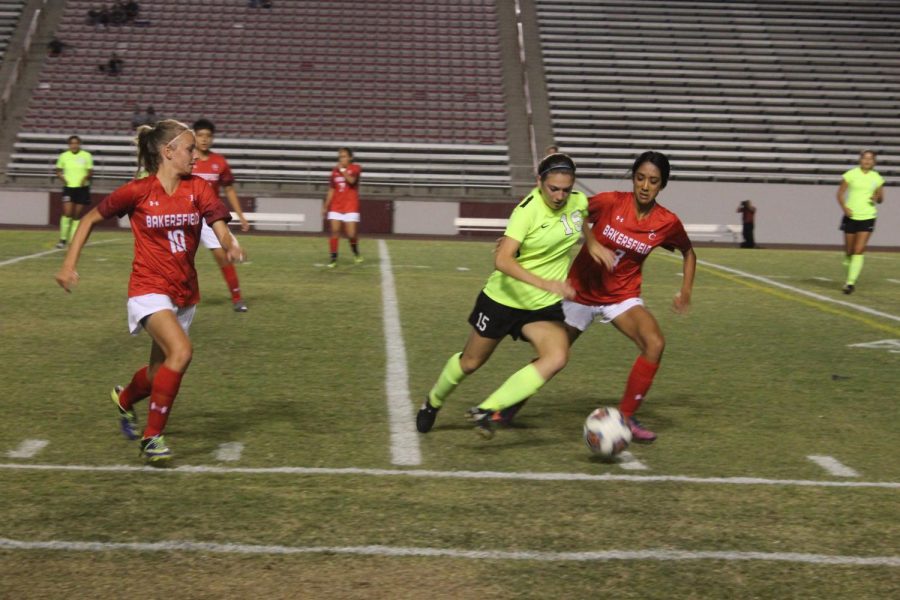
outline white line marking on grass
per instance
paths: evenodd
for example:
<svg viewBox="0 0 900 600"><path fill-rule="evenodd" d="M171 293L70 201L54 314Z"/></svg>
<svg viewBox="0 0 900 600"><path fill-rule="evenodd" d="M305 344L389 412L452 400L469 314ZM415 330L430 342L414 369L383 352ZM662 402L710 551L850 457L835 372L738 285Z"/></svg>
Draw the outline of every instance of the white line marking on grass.
<svg viewBox="0 0 900 600"><path fill-rule="evenodd" d="M834 281L830 278L818 276L815 276L811 278L818 281L829 282Z"/></svg>
<svg viewBox="0 0 900 600"><path fill-rule="evenodd" d="M219 446L215 453L215 458L220 461L231 462L240 460L244 448L244 444L237 442L228 442L219 445Z"/></svg>
<svg viewBox="0 0 900 600"><path fill-rule="evenodd" d="M833 565L881 566L900 567L900 556L854 556L780 552L776 553L766 552L654 550L623 551L619 550L572 552L479 550L448 549L421 547L402 547L375 545L357 546L300 546L232 544L187 541L145 542L127 542L121 543L78 541L24 541L0 538L0 550L47 550L93 552L127 551L142 552L199 552L223 554L260 555L329 554L400 557L440 557L479 560L513 560L547 562L600 562L617 560L626 561L685 561L689 560L742 561L768 561Z"/></svg>
<svg viewBox="0 0 900 600"><path fill-rule="evenodd" d="M397 298L389 251L385 240L378 240L380 263L386 355L386 371L385 384L390 424L392 465L421 465L421 457L418 435L415 428L408 386L408 377L406 351L404 345Z"/></svg>
<svg viewBox="0 0 900 600"><path fill-rule="evenodd" d="M26 439L20 443L18 447L14 450L10 450L5 454L10 458L21 458L25 459L34 457L36 455L50 443L46 440L36 439Z"/></svg>
<svg viewBox="0 0 900 600"><path fill-rule="evenodd" d="M636 458L630 451L623 451L620 455L619 465L622 469L629 470L648 470L647 466Z"/></svg>
<svg viewBox="0 0 900 600"><path fill-rule="evenodd" d="M896 279L888 278L887 281L893 283L900 284L900 280Z"/></svg>
<svg viewBox="0 0 900 600"><path fill-rule="evenodd" d="M33 258L37 258L51 254L61 252L66 252L68 248L62 249L53 249L29 255L22 256L10 259L4 261L0 261L0 266L5 266ZM86 246L92 246L107 243L111 243L121 241L113 239L114 240L102 240L94 242L89 242Z"/></svg>
<svg viewBox="0 0 900 600"><path fill-rule="evenodd" d="M294 475L305 476L326 475L347 476L410 477L444 479L542 481L591 482L672 483L735 485L760 485L783 486L900 489L900 482L884 482L772 479L748 477L702 477L667 475L642 475L539 472L455 471L439 471L416 469L329 468L323 467L229 467L208 465L184 466L170 468L130 465L64 465L17 463L0 464L0 470L29 470L75 472L137 472L159 474L219 475L225 474Z"/></svg>
<svg viewBox="0 0 900 600"><path fill-rule="evenodd" d="M809 455L807 458L821 467L832 475L842 477L858 477L859 473L853 469L846 466L833 457L824 455Z"/></svg>
<svg viewBox="0 0 900 600"><path fill-rule="evenodd" d="M456 270L461 272L470 271L470 268L466 267L457 267Z"/></svg>
<svg viewBox="0 0 900 600"><path fill-rule="evenodd" d="M697 260L698 264L717 269L742 277L754 280L810 297L820 301L835 304L853 309L857 311L895 321L900 322L900 316L894 315L849 302L835 299L776 281L772 279L702 260Z"/></svg>

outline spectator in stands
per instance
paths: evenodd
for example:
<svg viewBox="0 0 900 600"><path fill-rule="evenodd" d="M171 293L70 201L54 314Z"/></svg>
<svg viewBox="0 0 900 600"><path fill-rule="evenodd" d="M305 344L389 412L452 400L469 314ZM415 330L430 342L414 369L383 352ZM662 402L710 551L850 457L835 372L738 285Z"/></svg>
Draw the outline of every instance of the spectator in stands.
<svg viewBox="0 0 900 600"><path fill-rule="evenodd" d="M756 248L754 237L755 217L756 209L749 199L741 202L736 211L742 215L742 221L743 227L742 231L743 239L742 248Z"/></svg>
<svg viewBox="0 0 900 600"><path fill-rule="evenodd" d="M196 142L197 159L192 170L192 174L206 179L211 185L220 201L222 197L220 190L224 192L232 211L236 213L240 219L242 232L249 231L250 225L243 213L234 185L234 177L225 157L210 150L214 139L215 125L207 119L198 119L193 125ZM237 312L246 312L248 309L242 298L240 286L235 267L228 259L225 251L210 227L204 223L201 232L201 243L211 251L223 275L232 297L233 308Z"/></svg>
<svg viewBox="0 0 900 600"><path fill-rule="evenodd" d="M863 267L863 257L869 238L874 231L877 212L876 204L882 204L884 179L874 168L876 161L876 153L871 150L863 150L860 155L858 166L844 173L837 194L837 201L844 214L840 227L844 231L845 253L844 265L847 270L847 277L843 291L846 295L853 293L858 278Z"/></svg>
<svg viewBox="0 0 900 600"><path fill-rule="evenodd" d="M142 112L139 107L136 106L131 123L133 129L136 129L143 125L153 125L160 120L155 113L153 106L148 106L145 111Z"/></svg>
<svg viewBox="0 0 900 600"><path fill-rule="evenodd" d="M548 145L544 150L544 156L548 156L552 154L555 154L560 152L558 146L554 145Z"/></svg>
<svg viewBox="0 0 900 600"><path fill-rule="evenodd" d="M243 261L243 252L226 225L231 216L205 180L191 176L195 143L193 134L184 124L167 119L153 127L144 125L138 133L138 163L151 174L146 178L133 180L115 190L86 215L76 233L55 281L68 292L78 281L77 262L94 226L105 219L128 215L135 240L127 307L129 330L134 336L144 328L152 339L149 364L137 370L127 387L114 386L111 394L121 432L129 440L140 439L140 453L147 461L158 464L171 458L172 453L162 436L184 375L192 359L193 349L188 333L199 299L199 292L194 257L200 241L201 222L209 223L232 261ZM150 397L147 423L141 436L133 406L146 397Z"/></svg>
<svg viewBox="0 0 900 600"><path fill-rule="evenodd" d="M93 9L89 10L87 15L88 23L93 26L101 26L105 29L110 24L111 20L110 10L105 6L98 9Z"/></svg>
<svg viewBox="0 0 900 600"><path fill-rule="evenodd" d="M81 140L78 135L73 135L68 138L68 150L60 154L56 163L56 177L63 182L62 201L62 212L59 225L60 235L56 248L64 248L71 240L78 226L82 214L91 201L90 186L93 170L92 155L81 148Z"/></svg>
<svg viewBox="0 0 900 600"><path fill-rule="evenodd" d="M498 243L494 259L495 269L477 299L469 318L471 329L463 351L450 357L417 414L416 427L421 434L430 431L444 402L462 381L486 363L505 336L528 341L537 353L537 357L511 376L481 404L468 410L467 417L475 424L476 432L486 438L493 438L493 418L510 407L520 405L567 365L569 344L563 324L561 298L572 298L574 290L564 279L569 266L569 249L579 242L580 235L584 234L586 243L602 250L583 225L589 203L584 194L573 190L576 166L569 156L554 154L544 158L538 165L537 187L513 210L503 237ZM612 268L613 252L605 251L603 260Z"/></svg>
<svg viewBox="0 0 900 600"><path fill-rule="evenodd" d="M99 65L98 70L111 76L117 76L121 73L124 62L120 59L116 53L113 53L107 63Z"/></svg>
<svg viewBox="0 0 900 600"><path fill-rule="evenodd" d="M329 242L330 252L330 260L327 268L336 268L338 256L338 244L343 223L344 234L349 241L354 257L354 262L359 263L363 261L358 248L357 225L360 220L360 207L358 191L361 167L353 162L353 152L348 148L340 148L338 154L338 161L331 173L329 187L322 209L322 213L329 223L331 233Z"/></svg>
<svg viewBox="0 0 900 600"><path fill-rule="evenodd" d="M139 15L140 10L140 6L138 2L133 0L124 3L124 7L126 19L126 23L127 22L133 23Z"/></svg>
<svg viewBox="0 0 900 600"><path fill-rule="evenodd" d="M49 55L52 57L57 57L62 54L64 49L69 44L66 44L54 36L51 40L47 45L49 50Z"/></svg>
<svg viewBox="0 0 900 600"><path fill-rule="evenodd" d="M255 8L260 8L258 7L267 8L271 8L272 4L271 0L248 0L248 7Z"/></svg>

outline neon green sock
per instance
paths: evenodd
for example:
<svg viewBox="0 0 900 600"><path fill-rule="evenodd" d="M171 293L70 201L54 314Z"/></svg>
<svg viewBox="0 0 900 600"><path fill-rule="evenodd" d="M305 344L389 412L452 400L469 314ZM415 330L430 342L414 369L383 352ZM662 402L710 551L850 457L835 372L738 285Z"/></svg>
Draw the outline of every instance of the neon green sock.
<svg viewBox="0 0 900 600"><path fill-rule="evenodd" d="M850 256L845 254L843 257L842 261L842 265L846 270L849 266L850 264Z"/></svg>
<svg viewBox="0 0 900 600"><path fill-rule="evenodd" d="M68 234L72 218L65 216L60 217L60 225L59 223L60 231L60 235L59 239L64 241L68 239Z"/></svg>
<svg viewBox="0 0 900 600"><path fill-rule="evenodd" d="M69 231L67 241L71 242L71 241L80 222L80 220L71 219Z"/></svg>
<svg viewBox="0 0 900 600"><path fill-rule="evenodd" d="M429 394L429 401L435 408L440 408L445 400L466 377L462 369L460 362L461 352L451 356Z"/></svg>
<svg viewBox="0 0 900 600"><path fill-rule="evenodd" d="M864 255L860 254L855 254L850 257L850 262L848 270L847 285L855 285L856 282L863 267L864 259Z"/></svg>
<svg viewBox="0 0 900 600"><path fill-rule="evenodd" d="M477 408L487 410L498 411L513 405L535 394L546 382L534 365L530 363L512 375Z"/></svg>

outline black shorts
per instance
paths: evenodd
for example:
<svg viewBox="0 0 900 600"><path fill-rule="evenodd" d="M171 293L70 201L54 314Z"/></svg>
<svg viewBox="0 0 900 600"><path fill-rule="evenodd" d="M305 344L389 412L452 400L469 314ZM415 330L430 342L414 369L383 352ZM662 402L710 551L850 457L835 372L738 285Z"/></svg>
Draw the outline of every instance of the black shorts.
<svg viewBox="0 0 900 600"><path fill-rule="evenodd" d="M521 328L530 323L540 321L557 321L562 323L565 319L561 302L556 303L536 310L529 310L513 308L497 302L492 299L482 291L477 299L468 321L482 338L499 339L509 334L515 341L523 337Z"/></svg>
<svg viewBox="0 0 900 600"><path fill-rule="evenodd" d="M64 187L62 194L62 202L68 202L70 201L76 204L83 205L89 205L91 202L90 186L86 186L84 187Z"/></svg>
<svg viewBox="0 0 900 600"><path fill-rule="evenodd" d="M848 217L844 216L841 222L839 229L849 234L863 232L874 232L876 218L862 220L855 220Z"/></svg>

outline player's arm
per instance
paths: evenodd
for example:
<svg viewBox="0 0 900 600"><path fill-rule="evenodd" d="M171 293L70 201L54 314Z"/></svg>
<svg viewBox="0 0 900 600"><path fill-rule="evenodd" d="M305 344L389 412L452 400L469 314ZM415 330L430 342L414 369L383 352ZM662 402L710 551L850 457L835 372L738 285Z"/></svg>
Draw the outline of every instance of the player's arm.
<svg viewBox="0 0 900 600"><path fill-rule="evenodd" d="M322 208L322 213L324 217L329 211L330 206L333 196L334 192L334 188L329 188L324 201Z"/></svg>
<svg viewBox="0 0 900 600"><path fill-rule="evenodd" d="M837 193L837 201L842 210L847 217L852 217L852 210L847 207L844 200L848 186L847 182L846 180L842 180Z"/></svg>
<svg viewBox="0 0 900 600"><path fill-rule="evenodd" d="M358 174L354 170L349 167L345 168L340 168L340 171L344 177L346 182L350 186L354 186L358 178Z"/></svg>
<svg viewBox="0 0 900 600"><path fill-rule="evenodd" d="M66 182L66 181L61 168L57 167L55 172L57 177L65 186Z"/></svg>
<svg viewBox="0 0 900 600"><path fill-rule="evenodd" d="M227 260L232 263L244 261L245 255L235 236L231 233L224 219L212 222L211 226L216 236L226 253Z"/></svg>
<svg viewBox="0 0 900 600"><path fill-rule="evenodd" d="M586 220L582 225L582 233L585 245L587 246L588 251L595 262L606 267L607 270L612 271L615 265L615 253L597 240L594 235L592 230L591 223Z"/></svg>
<svg viewBox="0 0 900 600"><path fill-rule="evenodd" d="M76 268L81 251L88 239L95 224L104 220L97 207L95 207L82 217L70 244L68 251L61 267L55 277L56 282L67 292L71 292L73 287L78 283L78 276Z"/></svg>
<svg viewBox="0 0 900 600"><path fill-rule="evenodd" d="M673 300L673 308L677 313L684 314L689 310L693 285L696 271L696 255L692 247L682 251L683 257L683 263L682 267L683 271L682 284L680 291L675 296Z"/></svg>
<svg viewBox="0 0 900 600"><path fill-rule="evenodd" d="M505 274L533 286L565 298L573 299L575 292L571 285L566 281L549 280L541 278L522 267L516 258L521 242L505 235L500 242L495 255L495 268Z"/></svg>
<svg viewBox="0 0 900 600"><path fill-rule="evenodd" d="M245 216L242 210L239 199L233 185L228 185L223 188L226 197L233 211L237 214L241 224L241 231L246 232L250 230L250 225Z"/></svg>
<svg viewBox="0 0 900 600"><path fill-rule="evenodd" d="M883 185L877 188L872 197L873 202L880 204L883 202Z"/></svg>
<svg viewBox="0 0 900 600"><path fill-rule="evenodd" d="M93 175L93 168L89 168L87 172L81 183L81 187L85 187L89 185L92 179Z"/></svg>

